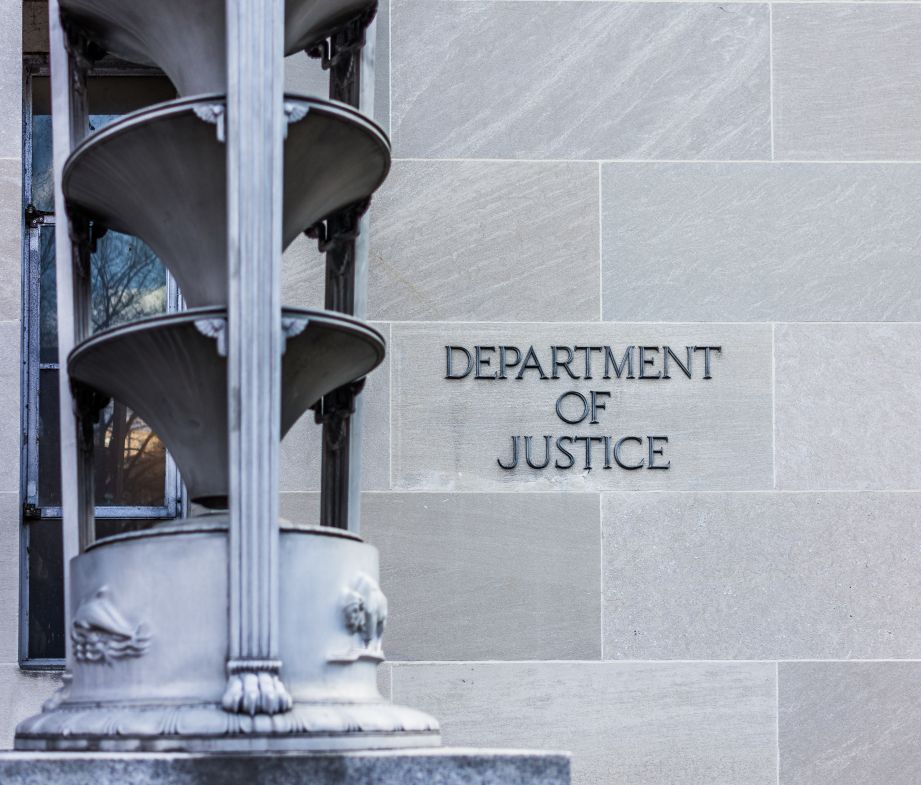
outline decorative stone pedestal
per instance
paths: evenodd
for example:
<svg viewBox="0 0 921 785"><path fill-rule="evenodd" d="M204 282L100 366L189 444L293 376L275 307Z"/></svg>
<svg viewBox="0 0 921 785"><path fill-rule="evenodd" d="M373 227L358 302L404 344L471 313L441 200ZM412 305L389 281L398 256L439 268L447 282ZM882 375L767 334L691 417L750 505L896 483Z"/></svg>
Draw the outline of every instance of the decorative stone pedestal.
<svg viewBox="0 0 921 785"><path fill-rule="evenodd" d="M214 754L116 753L0 753L0 782L4 785L570 785L569 756L564 753L443 748L395 751L351 752L332 754L273 753L237 755Z"/></svg>

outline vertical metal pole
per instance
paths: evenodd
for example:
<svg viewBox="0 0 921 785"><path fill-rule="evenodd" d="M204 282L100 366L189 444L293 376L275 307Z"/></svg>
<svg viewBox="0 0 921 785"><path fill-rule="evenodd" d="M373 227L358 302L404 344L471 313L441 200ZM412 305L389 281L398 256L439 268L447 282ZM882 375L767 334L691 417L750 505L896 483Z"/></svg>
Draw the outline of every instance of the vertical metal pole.
<svg viewBox="0 0 921 785"><path fill-rule="evenodd" d="M349 462L347 527L349 531L360 534L361 509L363 408L363 398L359 395L355 401L349 434L349 455L355 457ZM366 319L368 311L367 297L369 260L370 212L365 212L361 219L354 252L353 314L360 319ZM377 17L374 17L366 30L366 42L361 54L359 73L358 107L361 112L370 117L374 114L375 65Z"/></svg>
<svg viewBox="0 0 921 785"><path fill-rule="evenodd" d="M227 184L229 293L228 316L228 388L230 509L230 644L227 688L222 702L226 711L247 714L274 714L291 709L292 700L280 678L281 663L278 658L279 621L278 546L278 450L280 435L281 340L280 271L282 221L283 91L283 42L284 0L232 0L227 3Z"/></svg>
<svg viewBox="0 0 921 785"><path fill-rule="evenodd" d="M361 449L361 384L351 384L334 391L324 398L317 419L323 423L321 483L321 524L360 533ZM366 205L345 209L327 220L327 236L331 241L327 255L325 308L364 318L367 310L368 232L369 226ZM373 19L368 23L362 20L333 36L330 45L330 98L350 104L368 115L373 114L374 78L374 44L377 22Z"/></svg>
<svg viewBox="0 0 921 785"><path fill-rule="evenodd" d="M67 357L77 342L86 336L89 329L89 279L80 275L75 260L71 222L66 210L62 189L62 170L71 150L87 132L87 114L85 84L61 21L58 0L48 0L52 92L54 191L56 217L55 238L59 361L60 451L62 487L62 524L65 600L64 611L65 631L70 631L73 602L71 597L70 562L90 539L93 522L92 474L90 462L88 470L85 450L81 449L80 425L67 373ZM65 634L68 669L72 664L72 647L69 634Z"/></svg>

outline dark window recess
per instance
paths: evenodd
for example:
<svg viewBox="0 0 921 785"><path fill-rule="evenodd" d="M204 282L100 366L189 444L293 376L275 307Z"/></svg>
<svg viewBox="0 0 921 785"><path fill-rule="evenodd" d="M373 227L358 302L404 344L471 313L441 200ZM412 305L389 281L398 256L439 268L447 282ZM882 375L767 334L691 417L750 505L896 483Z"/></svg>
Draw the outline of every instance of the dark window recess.
<svg viewBox="0 0 921 785"><path fill-rule="evenodd" d="M62 541L60 513L61 481L59 454L60 429L58 395L60 363L57 340L54 196L49 82L45 63L27 63L27 99L31 99L25 141L32 148L24 182L26 209L25 216L24 274L31 283L29 301L24 303L28 389L24 390L24 422L28 437L23 481L25 506L23 541L26 567L21 655L25 663L45 664L64 658ZM165 447L148 425L120 401L113 401L102 411L94 432L96 539L148 527L177 514L179 483ZM152 250L137 238L109 230L99 240L91 259L92 328L95 332L175 309L178 299L169 285L167 272ZM117 70L88 78L90 125L94 131L127 112L177 97L168 80L159 75L135 75L117 75Z"/></svg>
<svg viewBox="0 0 921 785"><path fill-rule="evenodd" d="M60 520L33 521L26 527L29 581L28 592L29 609L28 620L28 659L59 659L65 656L63 605L63 559Z"/></svg>

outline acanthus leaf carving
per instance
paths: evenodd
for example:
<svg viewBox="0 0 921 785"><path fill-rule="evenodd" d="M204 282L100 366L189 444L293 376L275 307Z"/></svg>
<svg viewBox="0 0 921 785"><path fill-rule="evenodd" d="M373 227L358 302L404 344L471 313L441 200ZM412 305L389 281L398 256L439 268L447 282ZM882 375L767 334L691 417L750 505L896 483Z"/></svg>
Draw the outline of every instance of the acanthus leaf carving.
<svg viewBox="0 0 921 785"><path fill-rule="evenodd" d="M193 110L196 116L205 122L216 125L216 135L218 142L224 143L226 139L225 126L225 105L216 103L214 104L201 104L193 106Z"/></svg>
<svg viewBox="0 0 921 785"><path fill-rule="evenodd" d="M214 338L217 344L217 351L219 356L223 357L227 357L227 323L225 318L207 318L205 319L199 319L194 322L194 326L199 333L206 337Z"/></svg>

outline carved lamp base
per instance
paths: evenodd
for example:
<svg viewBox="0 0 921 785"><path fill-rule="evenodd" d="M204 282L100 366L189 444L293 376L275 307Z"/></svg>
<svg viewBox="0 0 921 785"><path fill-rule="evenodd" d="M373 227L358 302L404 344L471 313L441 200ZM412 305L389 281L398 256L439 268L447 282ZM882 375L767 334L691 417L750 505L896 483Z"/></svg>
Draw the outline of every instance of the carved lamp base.
<svg viewBox="0 0 921 785"><path fill-rule="evenodd" d="M321 751L379 749L400 749L440 746L437 723L422 712L394 705L382 699L376 703L296 703L290 711L275 715L257 714L253 716L224 711L220 704L164 706L118 705L76 707L65 702L57 708L26 720L18 727L15 748L21 750L150 751L226 752L239 751Z"/></svg>
<svg viewBox="0 0 921 785"><path fill-rule="evenodd" d="M71 563L73 614L71 680L40 714L24 721L17 729L16 748L32 750L147 750L152 751L325 750L402 748L440 745L437 721L417 710L390 705L377 691L376 668L383 659L381 640L387 613L386 599L377 584L377 550L345 531L312 527L282 527L280 546L280 662L227 662L227 519L215 514L101 540Z"/></svg>

